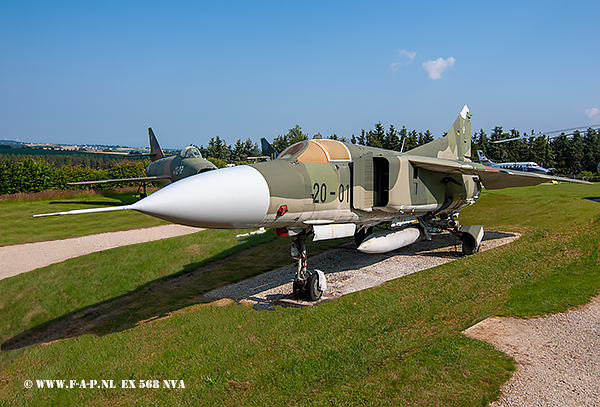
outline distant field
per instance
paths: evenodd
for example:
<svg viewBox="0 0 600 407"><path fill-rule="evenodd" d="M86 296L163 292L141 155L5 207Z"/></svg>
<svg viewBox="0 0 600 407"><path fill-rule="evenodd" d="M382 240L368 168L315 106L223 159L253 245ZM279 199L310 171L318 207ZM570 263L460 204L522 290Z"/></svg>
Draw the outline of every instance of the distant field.
<svg viewBox="0 0 600 407"><path fill-rule="evenodd" d="M26 147L17 147L9 148L3 145L0 145L0 155L25 155L48 156L52 155L73 156L83 156L87 155L91 157L97 157L103 155L107 157L114 158L118 156L124 157L123 153L112 152L92 151L68 150L54 150ZM127 159L143 160L143 157L127 157Z"/></svg>
<svg viewBox="0 0 600 407"><path fill-rule="evenodd" d="M511 360L487 344L465 337L459 332L491 315L529 315L559 311L586 301L600 291L600 204L583 198L600 197L600 185L566 185L562 184L484 192L479 202L460 213L462 224L482 224L489 229L521 231L522 238L511 244L418 273L314 307L259 312L247 307L224 302L207 306L201 294L207 290L290 262L288 238L275 238L271 232L239 241L233 231L210 231L91 254L0 281L0 365L0 405L206 405L316 405L345 405L484 406L496 397L515 366ZM25 379L114 380L117 389L25 389ZM121 389L121 380L153 385L168 380L184 380L186 389ZM312 245L309 255L320 250Z"/></svg>

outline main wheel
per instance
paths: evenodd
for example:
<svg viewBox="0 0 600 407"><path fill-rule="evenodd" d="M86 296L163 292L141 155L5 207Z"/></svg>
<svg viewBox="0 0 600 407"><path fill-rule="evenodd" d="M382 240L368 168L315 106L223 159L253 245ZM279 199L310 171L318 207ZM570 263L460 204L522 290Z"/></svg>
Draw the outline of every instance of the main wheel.
<svg viewBox="0 0 600 407"><path fill-rule="evenodd" d="M363 242L365 238L371 234L373 229L372 227L367 227L369 228L364 228L356 232L354 236L355 241L357 248Z"/></svg>
<svg viewBox="0 0 600 407"><path fill-rule="evenodd" d="M298 300L305 299L307 295L306 288L306 286L302 283L301 283L294 281L293 284L293 295L296 300Z"/></svg>
<svg viewBox="0 0 600 407"><path fill-rule="evenodd" d="M319 288L319 280L318 275L319 274L315 273L308 277L306 288L309 301L316 301L320 299L323 293Z"/></svg>
<svg viewBox="0 0 600 407"><path fill-rule="evenodd" d="M466 233L463 233L462 238L463 243L462 246L462 254L465 255L471 255L476 252L476 242L474 237Z"/></svg>

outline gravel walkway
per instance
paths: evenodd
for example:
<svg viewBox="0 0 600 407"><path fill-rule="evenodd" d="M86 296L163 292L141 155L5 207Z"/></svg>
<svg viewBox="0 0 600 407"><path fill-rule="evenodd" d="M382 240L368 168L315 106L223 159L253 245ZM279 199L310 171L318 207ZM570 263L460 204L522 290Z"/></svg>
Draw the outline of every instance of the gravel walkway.
<svg viewBox="0 0 600 407"><path fill-rule="evenodd" d="M538 318L525 319L497 317L491 317L475 325L464 332L467 336L488 342L501 351L514 358L517 365L516 371L502 389L502 394L499 400L490 404L490 407L527 406L600 406L600 295L587 304L566 312Z"/></svg>
<svg viewBox="0 0 600 407"><path fill-rule="evenodd" d="M116 247L162 239L196 232L203 229L171 224L154 227L113 232L66 239L7 246L0 247L0 279L13 276L71 258Z"/></svg>
<svg viewBox="0 0 600 407"><path fill-rule="evenodd" d="M323 301L330 300L352 292L361 290L379 285L386 281L398 278L422 270L452 261L460 257L461 246L459 240L449 233L434 235L432 241L422 241L393 252L384 254L366 254L357 251L353 243L308 259L309 269L321 269L326 274L327 288L323 295ZM296 271L294 263L281 268L238 283L208 292L204 296L215 299L228 298L251 305L256 309L272 309L280 300L292 300L292 280ZM480 250L483 251L515 240L519 235L499 232L486 231Z"/></svg>

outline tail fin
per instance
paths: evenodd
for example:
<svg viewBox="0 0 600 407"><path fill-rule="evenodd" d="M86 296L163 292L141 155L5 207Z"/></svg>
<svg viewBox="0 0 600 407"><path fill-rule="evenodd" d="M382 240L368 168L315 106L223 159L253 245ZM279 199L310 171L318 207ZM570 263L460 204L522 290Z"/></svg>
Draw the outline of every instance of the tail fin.
<svg viewBox="0 0 600 407"><path fill-rule="evenodd" d="M278 154L278 153L272 146L265 138L261 138L261 140L262 156L271 157L269 158L273 159L277 158Z"/></svg>
<svg viewBox="0 0 600 407"><path fill-rule="evenodd" d="M480 163L485 165L492 164L493 164L493 162L487 158L487 157L482 150L479 150L477 151Z"/></svg>
<svg viewBox="0 0 600 407"><path fill-rule="evenodd" d="M160 159L165 157L165 156L150 126L148 129L149 138L150 150L150 155L152 162L153 162Z"/></svg>
<svg viewBox="0 0 600 407"><path fill-rule="evenodd" d="M422 146L416 148L409 151L408 154L452 160L467 161L471 161L471 124L470 119L471 115L467 106L465 105L447 135Z"/></svg>

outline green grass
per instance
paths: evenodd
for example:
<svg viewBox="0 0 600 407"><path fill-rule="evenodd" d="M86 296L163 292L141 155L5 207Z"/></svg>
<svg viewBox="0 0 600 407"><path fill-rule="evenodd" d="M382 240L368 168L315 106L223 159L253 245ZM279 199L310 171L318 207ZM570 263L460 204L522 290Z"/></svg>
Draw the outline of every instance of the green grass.
<svg viewBox="0 0 600 407"><path fill-rule="evenodd" d="M597 294L600 286L600 272L598 250L600 245L596 236L596 231L600 226L600 221L592 224L591 230L584 229L590 236L577 239L575 245L572 240L567 240L562 244L558 244L553 251L545 256L546 267L545 272L509 289L509 298L504 307L504 315L524 317L563 311L573 305L585 303L591 297Z"/></svg>
<svg viewBox="0 0 600 407"><path fill-rule="evenodd" d="M589 185L561 183L563 184L546 184L530 187L514 188L498 190L483 190L481 197L475 205L463 209L460 213L460 220L462 224L482 224L489 229L501 228L517 230L526 230L532 228L551 228L558 226L580 225L585 223L598 214L599 203L584 198L600 198L600 184Z"/></svg>
<svg viewBox="0 0 600 407"><path fill-rule="evenodd" d="M267 234L247 239L243 248L223 230L221 247L206 252L202 251L220 238L202 233L140 245L135 249L121 248L84 257L0 281L0 330L4 342L28 329L71 339L0 353L6 362L12 361L0 374L0 405L193 405L347 405L484 406L499 395L499 389L515 367L511 360L487 344L464 337L460 331L491 315L531 315L562 310L585 302L600 290L600 235L599 204L581 199L598 196L599 186L557 185L486 192L479 202L461 214L461 222L519 230L524 236L514 243L430 269L314 307L260 312L240 305L209 306L202 303L201 293L210 286L242 278L246 266L250 275L275 266L268 262L270 254L289 264L289 239L275 239ZM76 379L149 380L183 379L187 389L69 389L61 390L23 389L24 379ZM216 263L223 269L194 274L193 269L202 264L208 269ZM83 321L74 310L86 315ZM63 334L73 328L75 335Z"/></svg>
<svg viewBox="0 0 600 407"><path fill-rule="evenodd" d="M202 298L202 294L212 289L248 278L291 262L288 239L277 239L273 231L240 239L236 238L237 230L207 230L184 236L116 248L68 260L0 281L0 322L0 340L4 343L3 349L20 349L30 343L40 343L89 333L99 335L125 330L144 320L165 315L172 311L207 300ZM315 255L341 243L338 239L333 241L309 242L310 255ZM18 352L0 352L0 367L19 355ZM9 339L24 331L23 335Z"/></svg>
<svg viewBox="0 0 600 407"><path fill-rule="evenodd" d="M134 211L123 211L91 214L74 216L65 216L41 218L32 218L32 214L38 214L107 206L114 206L130 204L137 200L133 192L122 192L120 193L104 193L104 195L93 195L82 193L76 196L63 196L59 195L41 199L16 201L0 200L0 246L48 240L53 240L112 231L154 226L169 223Z"/></svg>

